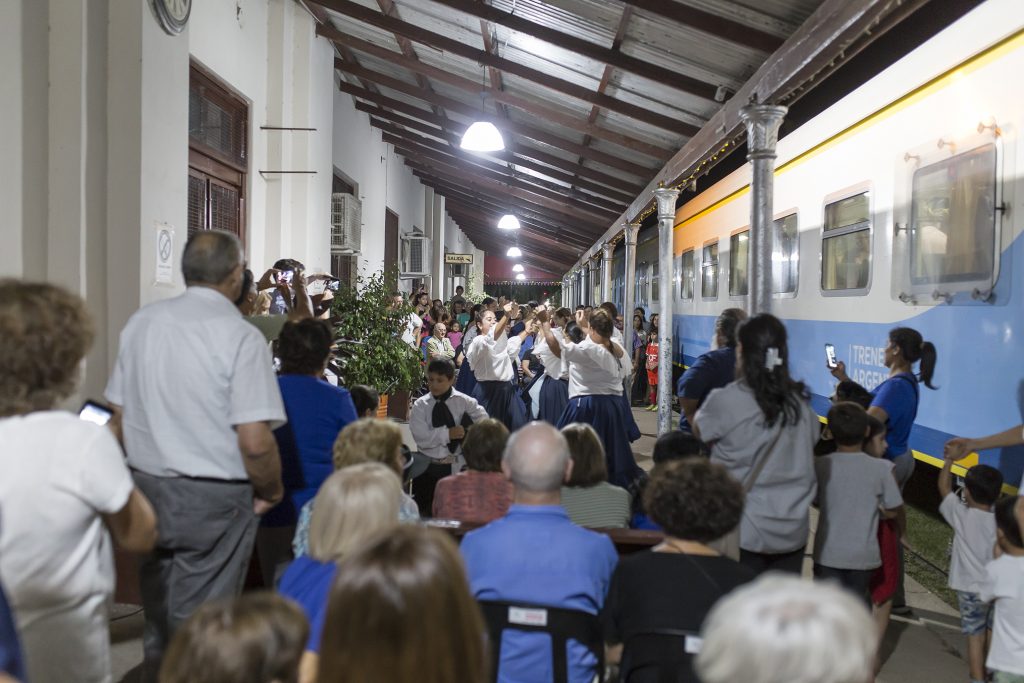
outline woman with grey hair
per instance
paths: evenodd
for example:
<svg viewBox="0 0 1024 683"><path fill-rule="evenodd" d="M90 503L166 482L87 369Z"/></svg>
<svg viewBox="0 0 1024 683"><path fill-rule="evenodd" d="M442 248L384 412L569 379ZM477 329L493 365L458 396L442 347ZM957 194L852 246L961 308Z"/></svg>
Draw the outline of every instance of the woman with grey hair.
<svg viewBox="0 0 1024 683"><path fill-rule="evenodd" d="M873 680L877 635L870 614L860 600L837 585L813 582L774 573L734 591L713 609L704 625L702 648L696 660L696 669L702 683L869 683Z"/></svg>

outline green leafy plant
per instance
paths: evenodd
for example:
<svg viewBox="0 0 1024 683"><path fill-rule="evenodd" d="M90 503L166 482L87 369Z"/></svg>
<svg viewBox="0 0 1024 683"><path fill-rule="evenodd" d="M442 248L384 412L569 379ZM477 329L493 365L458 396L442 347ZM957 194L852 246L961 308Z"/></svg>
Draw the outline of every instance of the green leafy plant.
<svg viewBox="0 0 1024 683"><path fill-rule="evenodd" d="M339 381L344 386L363 384L373 387L382 394L413 390L421 384L423 375L420 355L400 338L412 309L406 303L396 309L392 307L392 289L389 283L395 281L396 274L379 271L368 277L358 276L355 286L339 288L332 305L335 321L335 337L339 343L338 361Z"/></svg>

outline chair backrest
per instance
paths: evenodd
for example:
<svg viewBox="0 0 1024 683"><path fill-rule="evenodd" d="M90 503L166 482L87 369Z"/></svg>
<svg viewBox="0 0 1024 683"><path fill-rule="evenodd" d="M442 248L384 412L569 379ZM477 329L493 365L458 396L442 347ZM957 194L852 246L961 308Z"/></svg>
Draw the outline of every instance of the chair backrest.
<svg viewBox="0 0 1024 683"><path fill-rule="evenodd" d="M604 644L602 628L598 616L584 611L517 602L478 600L490 635L493 680L497 680L502 638L504 630L548 633L551 639L553 683L569 683L567 652L568 641L572 639L587 648L598 659L594 678L599 683L603 680L604 662Z"/></svg>
<svg viewBox="0 0 1024 683"><path fill-rule="evenodd" d="M693 668L693 660L700 651L702 641L698 632L679 629L665 629L651 628L631 635L624 644L620 666L619 683L629 683L633 675L640 671L646 671L645 680L656 680L651 677L652 673L656 674L658 683L700 683Z"/></svg>

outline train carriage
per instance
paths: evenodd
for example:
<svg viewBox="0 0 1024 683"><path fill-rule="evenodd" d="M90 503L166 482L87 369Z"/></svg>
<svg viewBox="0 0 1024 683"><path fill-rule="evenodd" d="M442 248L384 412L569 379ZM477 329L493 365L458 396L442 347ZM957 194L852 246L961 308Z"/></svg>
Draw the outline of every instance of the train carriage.
<svg viewBox="0 0 1024 683"><path fill-rule="evenodd" d="M1018 143L1024 119L1024 90L1018 86L1024 69L1024 16L1015 0L994 0L976 9L861 87L779 141L775 181L773 247L774 313L785 320L790 333L792 373L810 385L816 410L824 415L834 382L825 365L823 344L833 343L851 378L871 389L888 375L882 361L888 330L901 325L913 327L938 348L937 391L924 389L910 444L918 460L940 466L943 443L955 434L982 435L1020 423L1024 414L1024 211L1021 175L1024 170L1024 146ZM673 296L676 363L687 365L710 348L713 320L723 308L746 305L751 172L747 164L677 208L672 279L658 272L658 239L642 239L637 249L636 304L657 313L660 296ZM980 461L998 466L1012 485L1018 482L1024 469L1024 448L982 453ZM613 265L613 292L623 301L622 249Z"/></svg>

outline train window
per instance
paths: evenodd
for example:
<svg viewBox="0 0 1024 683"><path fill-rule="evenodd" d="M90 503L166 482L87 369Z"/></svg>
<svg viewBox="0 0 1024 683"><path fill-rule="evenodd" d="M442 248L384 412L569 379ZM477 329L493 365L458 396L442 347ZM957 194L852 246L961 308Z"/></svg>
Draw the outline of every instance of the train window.
<svg viewBox="0 0 1024 683"><path fill-rule="evenodd" d="M827 291L867 290L869 281L871 240L870 197L867 191L826 204L822 240L822 252L821 289Z"/></svg>
<svg viewBox="0 0 1024 683"><path fill-rule="evenodd" d="M694 249L689 249L682 254L681 259L680 298L681 300L693 300L694 277L695 273L694 268Z"/></svg>
<svg viewBox="0 0 1024 683"><path fill-rule="evenodd" d="M749 258L749 229L731 235L730 240L729 271L729 296L746 296L748 292Z"/></svg>
<svg viewBox="0 0 1024 683"><path fill-rule="evenodd" d="M772 265L773 293L784 294L791 294L796 292L798 284L799 262L799 238L797 214L793 213L774 221L772 236Z"/></svg>
<svg viewBox="0 0 1024 683"><path fill-rule="evenodd" d="M718 262L719 254L719 244L717 240L704 245L701 265L702 281L701 292L704 299L718 299L719 266Z"/></svg>
<svg viewBox="0 0 1024 683"><path fill-rule="evenodd" d="M660 301L659 296L659 270L660 266L659 263L654 263L651 267L651 301L652 303Z"/></svg>
<svg viewBox="0 0 1024 683"><path fill-rule="evenodd" d="M910 223L910 271L912 284L922 285L990 279L993 273L997 218L996 211L996 146L988 144L920 168L913 174Z"/></svg>

